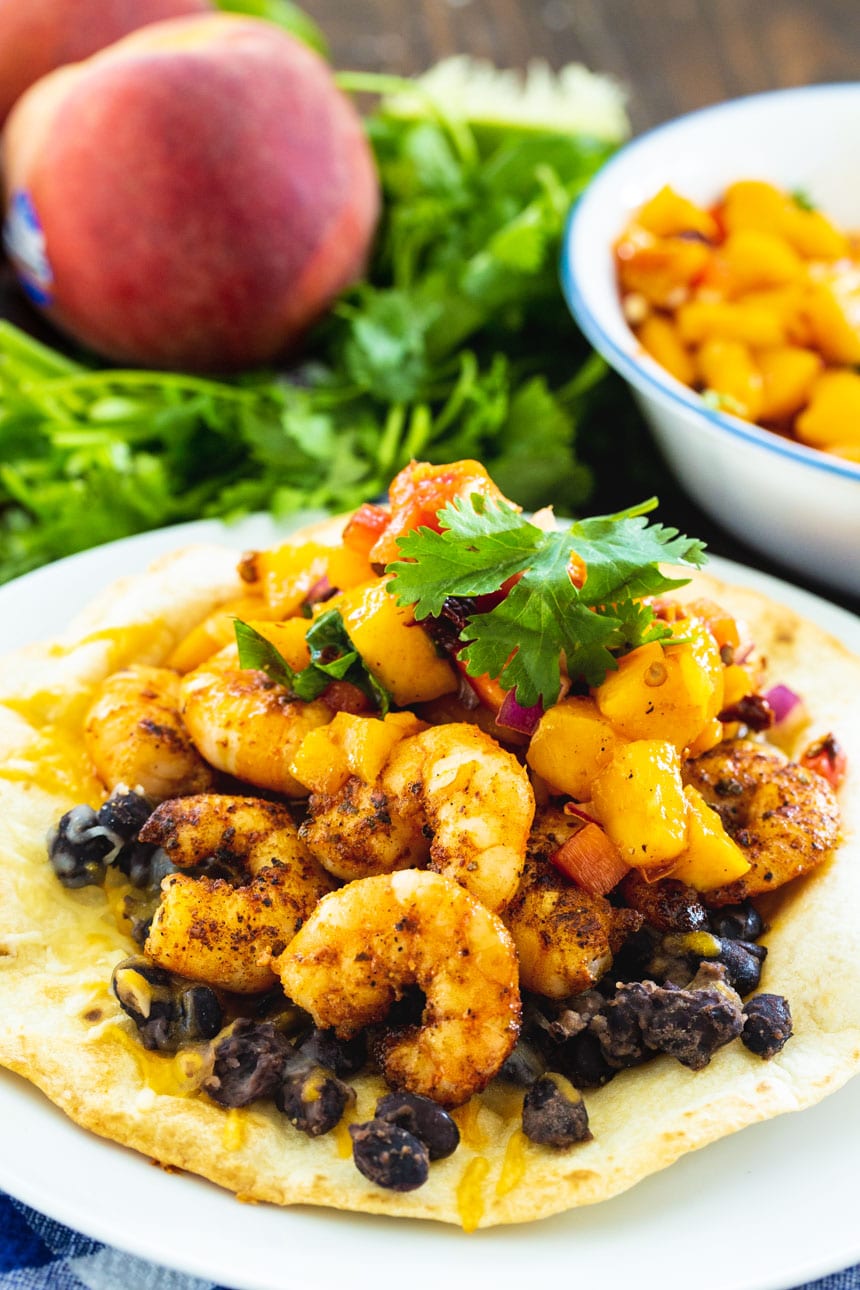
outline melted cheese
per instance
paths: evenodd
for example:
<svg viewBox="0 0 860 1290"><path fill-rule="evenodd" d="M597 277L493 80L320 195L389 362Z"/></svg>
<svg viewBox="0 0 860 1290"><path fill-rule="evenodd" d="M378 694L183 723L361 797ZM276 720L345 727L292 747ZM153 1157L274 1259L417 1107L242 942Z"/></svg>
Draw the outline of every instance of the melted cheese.
<svg viewBox="0 0 860 1290"><path fill-rule="evenodd" d="M485 1183L489 1168L489 1162L483 1156L476 1156L469 1163L464 1170L456 1191L458 1212L463 1230L468 1233L477 1229L485 1209Z"/></svg>

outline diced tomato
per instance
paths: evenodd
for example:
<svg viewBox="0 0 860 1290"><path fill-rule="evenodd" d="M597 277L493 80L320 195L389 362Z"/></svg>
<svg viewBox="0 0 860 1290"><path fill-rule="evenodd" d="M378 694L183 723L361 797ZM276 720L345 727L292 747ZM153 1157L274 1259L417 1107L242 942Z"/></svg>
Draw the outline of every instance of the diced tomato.
<svg viewBox="0 0 860 1290"><path fill-rule="evenodd" d="M585 563L575 552L571 552L570 558L568 564L568 573L572 584L578 589L582 588L586 580L587 574L587 568Z"/></svg>
<svg viewBox="0 0 860 1290"><path fill-rule="evenodd" d="M420 527L426 527L439 531L438 512L455 498L464 498L476 493L489 498L502 498L502 494L480 463L468 459L446 465L412 462L395 477L389 488L391 515L390 523L381 534L368 555L372 563L386 564L399 557L398 539L404 534Z"/></svg>
<svg viewBox="0 0 860 1290"><path fill-rule="evenodd" d="M346 546L359 554L369 557L370 551L390 524L391 516L387 509L373 503L364 503L357 510L348 522L343 534L343 541Z"/></svg>
<svg viewBox="0 0 860 1290"><path fill-rule="evenodd" d="M550 859L554 866L591 894L604 895L613 889L630 869L619 850L600 826L593 822L588 822L551 855Z"/></svg>
<svg viewBox="0 0 860 1290"><path fill-rule="evenodd" d="M689 603L686 607L686 613L702 620L713 637L719 649L729 646L734 652L740 644L740 636L735 618L714 601L707 598L700 598Z"/></svg>
<svg viewBox="0 0 860 1290"><path fill-rule="evenodd" d="M832 732L810 744L798 760L802 766L821 775L834 789L838 789L844 780L847 769L847 755Z"/></svg>
<svg viewBox="0 0 860 1290"><path fill-rule="evenodd" d="M332 711L358 715L372 711L373 705L368 696L358 687L352 683L344 680L334 680L326 688L321 695L322 699Z"/></svg>

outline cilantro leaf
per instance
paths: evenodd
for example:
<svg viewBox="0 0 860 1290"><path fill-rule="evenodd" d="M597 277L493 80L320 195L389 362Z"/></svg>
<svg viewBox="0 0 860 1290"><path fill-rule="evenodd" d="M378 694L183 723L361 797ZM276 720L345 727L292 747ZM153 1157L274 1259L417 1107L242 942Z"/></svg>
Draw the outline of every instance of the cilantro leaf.
<svg viewBox="0 0 860 1290"><path fill-rule="evenodd" d="M670 636L670 630L641 599L682 585L687 579L671 577L660 569L659 562L668 560L687 567L701 567L705 558L703 545L659 524L648 525L645 514L656 503L650 502L612 516L595 517L545 531L517 513L509 504L475 495L451 503L439 512L440 533L423 527L400 538L401 559L388 566L391 590L400 603L413 605L416 619L439 615L448 596L471 597L499 590L508 579L521 575L500 602L489 611L470 615L460 635L465 645L460 654L469 674L496 676L505 689L515 689L517 701L523 706L555 703L561 691L563 666L569 676L597 686L617 664L617 657L643 643ZM571 558L574 553L586 564L586 577L581 589L571 580Z"/></svg>
<svg viewBox="0 0 860 1290"><path fill-rule="evenodd" d="M318 697L330 682L330 678L313 667L308 667L296 673L274 644L243 620L235 619L234 628L238 646L240 667L263 671L272 680L282 685L296 698L309 702Z"/></svg>
<svg viewBox="0 0 860 1290"><path fill-rule="evenodd" d="M311 663L299 671L294 670L273 643L244 621L236 618L234 625L241 667L261 670L274 681L284 686L293 697L306 701L314 700L335 680L346 680L365 693L383 717L391 708L391 695L369 670L350 640L339 610L333 608L323 613L308 629L305 639L309 649Z"/></svg>

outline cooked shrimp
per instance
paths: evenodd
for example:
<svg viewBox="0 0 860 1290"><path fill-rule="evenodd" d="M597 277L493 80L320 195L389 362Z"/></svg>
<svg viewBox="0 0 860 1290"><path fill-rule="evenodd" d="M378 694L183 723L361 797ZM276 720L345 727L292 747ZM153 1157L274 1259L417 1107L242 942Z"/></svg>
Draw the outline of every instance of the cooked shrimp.
<svg viewBox="0 0 860 1290"><path fill-rule="evenodd" d="M521 983L525 988L552 998L563 998L591 988L612 965L613 956L626 938L641 925L641 917L632 910L613 908L604 897L586 892L561 875L549 858L581 825L558 809L548 808L541 812L529 839L525 868L519 889L502 917L514 939L519 959Z"/></svg>
<svg viewBox="0 0 860 1290"><path fill-rule="evenodd" d="M776 748L751 741L728 741L684 765L684 780L695 787L720 816L725 828L742 850L752 868L734 883L706 893L704 899L708 905L721 906L774 889L823 862L837 843L839 832L839 809L833 791L822 777L790 761Z"/></svg>
<svg viewBox="0 0 860 1290"><path fill-rule="evenodd" d="M458 884L431 871L407 870L358 880L324 898L275 965L287 994L310 1013L318 1026L335 1029L340 1038L350 1038L367 1026L383 1023L392 1004L412 985L421 988L426 1000L420 1024L384 1031L375 1051L384 1075L392 1086L421 1094L447 1105L458 1105L484 1088L500 1068L516 1042L521 1016L516 955L510 936L501 921Z"/></svg>
<svg viewBox="0 0 860 1290"><path fill-rule="evenodd" d="M86 717L84 728L85 745L100 779L111 790L122 784L141 791L152 800L158 801L185 793L198 793L213 787L215 776L192 743L179 712L180 677L172 670L147 666L134 666L112 674L104 682Z"/></svg>
<svg viewBox="0 0 860 1290"><path fill-rule="evenodd" d="M247 874L251 880L238 887L221 878L180 873L167 876L162 883L162 901L155 913L145 950L157 964L182 976L241 994L263 991L276 983L267 957L282 950L332 884L302 845L287 807L253 798L202 795L161 803L140 832L140 839L163 847L171 861L181 869L208 861Z"/></svg>
<svg viewBox="0 0 860 1290"><path fill-rule="evenodd" d="M351 780L338 793L311 800L311 815L301 831L310 849L328 871L341 878L350 879L421 865L429 859L431 868L462 884L491 910L500 911L514 895L522 872L527 838L534 811L534 798L527 774L514 755L500 747L489 735L464 722L430 728L397 744L377 783L367 785Z"/></svg>
<svg viewBox="0 0 860 1290"><path fill-rule="evenodd" d="M305 797L308 791L289 773L288 767L294 753L306 734L333 719L333 711L322 701L305 702L291 698L284 686L270 679L263 671L240 668L236 646L230 646L182 679L180 689L181 713L193 742L205 759L220 770L251 784L293 797Z"/></svg>

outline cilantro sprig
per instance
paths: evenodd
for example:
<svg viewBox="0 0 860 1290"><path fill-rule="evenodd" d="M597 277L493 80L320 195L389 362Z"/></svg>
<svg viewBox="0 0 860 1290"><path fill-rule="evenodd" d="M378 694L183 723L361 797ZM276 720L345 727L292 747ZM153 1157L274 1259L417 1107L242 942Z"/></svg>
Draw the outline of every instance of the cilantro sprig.
<svg viewBox="0 0 860 1290"><path fill-rule="evenodd" d="M557 267L568 208L626 132L623 108L612 83L574 68L552 77L543 72L518 95L512 77L458 62L419 79L404 102L408 81L343 74L341 84L384 94L365 120L383 191L383 214L366 275L307 338L300 362L285 370L244 372L231 380L107 366L90 354L61 352L0 321L0 583L54 559L140 531L210 516L232 518L261 509L282 518L306 511L347 511L384 491L393 475L415 457L435 462L480 458L504 492L526 507L580 508L594 483L590 462L607 454L606 477L618 483L617 434L631 422L626 395L575 327L558 287ZM290 0L218 0L225 7L272 18L297 30L298 12ZM637 420L625 461L638 470L646 460ZM16 312L8 269L0 275L0 313Z"/></svg>
<svg viewBox="0 0 860 1290"><path fill-rule="evenodd" d="M490 611L470 615L460 636L465 645L459 655L470 675L490 674L524 706L555 703L561 691L563 663L569 675L597 686L617 664L617 657L642 644L671 636L671 629L640 599L680 587L690 579L669 577L658 565L663 561L698 569L705 562L704 544L644 518L656 505L656 498L615 514L585 519L547 532L522 516L511 504L474 495L453 501L439 512L440 533L424 527L403 536L399 543L402 559L389 565L390 588L400 604L413 606L417 620L439 615L447 597L473 597L497 591L510 578L521 575L502 600ZM573 552L584 562L588 573L581 589L573 585L569 567Z"/></svg>
<svg viewBox="0 0 860 1290"><path fill-rule="evenodd" d="M304 669L296 670L288 662L273 643L246 622L236 618L234 626L241 667L264 671L272 680L282 685L296 698L305 701L316 699L335 679L348 681L366 694L383 717L391 708L391 695L369 670L350 639L339 611L333 608L323 613L309 629L305 637L311 661Z"/></svg>

